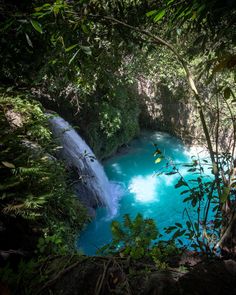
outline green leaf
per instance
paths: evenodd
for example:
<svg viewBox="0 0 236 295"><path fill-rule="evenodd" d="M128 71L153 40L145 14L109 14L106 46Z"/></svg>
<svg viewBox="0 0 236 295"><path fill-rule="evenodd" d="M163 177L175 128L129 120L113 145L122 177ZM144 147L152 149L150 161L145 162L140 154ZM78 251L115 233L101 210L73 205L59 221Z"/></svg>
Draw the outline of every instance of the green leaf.
<svg viewBox="0 0 236 295"><path fill-rule="evenodd" d="M51 4L47 3L39 7L34 8L35 11L40 11L45 9L46 8L50 8L51 6Z"/></svg>
<svg viewBox="0 0 236 295"><path fill-rule="evenodd" d="M168 0L167 6L174 2L176 0L170 0L169 2Z"/></svg>
<svg viewBox="0 0 236 295"><path fill-rule="evenodd" d="M6 22L5 26L2 26L4 27L0 29L0 31L4 32L8 30L7 29L14 23L14 20L11 20Z"/></svg>
<svg viewBox="0 0 236 295"><path fill-rule="evenodd" d="M148 17L149 17L157 13L157 10L153 10L146 13L147 18Z"/></svg>
<svg viewBox="0 0 236 295"><path fill-rule="evenodd" d="M222 194L220 196L220 200L223 204L224 203L226 202L230 192L230 188L228 187L224 187L223 190Z"/></svg>
<svg viewBox="0 0 236 295"><path fill-rule="evenodd" d="M198 169L194 168L190 168L192 169L188 169L187 172L194 172Z"/></svg>
<svg viewBox="0 0 236 295"><path fill-rule="evenodd" d="M86 46L80 46L80 47L84 52L84 53L88 55L92 55L92 52L90 47Z"/></svg>
<svg viewBox="0 0 236 295"><path fill-rule="evenodd" d="M182 191L180 194L182 195L187 193L191 190L184 190L186 191Z"/></svg>
<svg viewBox="0 0 236 295"><path fill-rule="evenodd" d="M165 231L167 234L171 232L177 228L176 226L170 226L166 228L165 227Z"/></svg>
<svg viewBox="0 0 236 295"><path fill-rule="evenodd" d="M145 252L143 247L136 247L138 248L133 248L130 253L131 257L135 259L139 259L143 257L145 253Z"/></svg>
<svg viewBox="0 0 236 295"><path fill-rule="evenodd" d="M65 52L68 52L73 49L77 46L79 45L77 44L75 44L67 48L65 48Z"/></svg>
<svg viewBox="0 0 236 295"><path fill-rule="evenodd" d="M224 90L224 96L226 100L230 98L231 93L231 89L228 87L227 86Z"/></svg>
<svg viewBox="0 0 236 295"><path fill-rule="evenodd" d="M183 242L179 239L176 240L178 241L180 245L183 245Z"/></svg>
<svg viewBox="0 0 236 295"><path fill-rule="evenodd" d="M42 28L40 23L34 20L30 20L31 23L35 30L42 34L43 33Z"/></svg>
<svg viewBox="0 0 236 295"><path fill-rule="evenodd" d="M171 172L168 172L164 174L167 175L173 175L179 172L173 172L175 171Z"/></svg>
<svg viewBox="0 0 236 295"><path fill-rule="evenodd" d="M154 22L157 22L163 18L166 12L166 10L164 9L160 11L154 18Z"/></svg>
<svg viewBox="0 0 236 295"><path fill-rule="evenodd" d="M179 223L175 223L175 225L181 228L182 228L182 224Z"/></svg>
<svg viewBox="0 0 236 295"><path fill-rule="evenodd" d="M128 229L132 229L132 222L130 218L129 214L125 214L123 217L124 221L123 222L125 227L130 228Z"/></svg>
<svg viewBox="0 0 236 295"><path fill-rule="evenodd" d="M89 33L89 31L86 25L82 24L81 27L84 33L87 34Z"/></svg>
<svg viewBox="0 0 236 295"><path fill-rule="evenodd" d="M157 158L155 161L156 164L161 162L162 158Z"/></svg>
<svg viewBox="0 0 236 295"><path fill-rule="evenodd" d="M193 162L192 164L184 164L183 167L193 167L194 166Z"/></svg>
<svg viewBox="0 0 236 295"><path fill-rule="evenodd" d="M197 199L195 198L194 197L191 201L191 205L194 207L195 207L197 203Z"/></svg>
<svg viewBox="0 0 236 295"><path fill-rule="evenodd" d="M176 239L178 237L182 236L186 231L187 230L182 230L182 231L179 229L173 234L172 239Z"/></svg>
<svg viewBox="0 0 236 295"><path fill-rule="evenodd" d="M199 225L196 221L194 224L194 226L197 232L199 231Z"/></svg>
<svg viewBox="0 0 236 295"><path fill-rule="evenodd" d="M188 221L187 220L186 224L189 230L191 227L191 223Z"/></svg>
<svg viewBox="0 0 236 295"><path fill-rule="evenodd" d="M79 52L80 50L81 49L77 50L70 60L69 62L69 66L71 64Z"/></svg>
<svg viewBox="0 0 236 295"><path fill-rule="evenodd" d="M190 196L186 198L182 201L184 202L187 202L191 200L192 200L192 196Z"/></svg>
<svg viewBox="0 0 236 295"><path fill-rule="evenodd" d="M198 14L205 9L206 5L204 4L203 4L198 8L197 12Z"/></svg>
<svg viewBox="0 0 236 295"><path fill-rule="evenodd" d="M181 177L177 184L176 183L175 188L178 188L182 186L188 186L186 182L184 181L182 177Z"/></svg>

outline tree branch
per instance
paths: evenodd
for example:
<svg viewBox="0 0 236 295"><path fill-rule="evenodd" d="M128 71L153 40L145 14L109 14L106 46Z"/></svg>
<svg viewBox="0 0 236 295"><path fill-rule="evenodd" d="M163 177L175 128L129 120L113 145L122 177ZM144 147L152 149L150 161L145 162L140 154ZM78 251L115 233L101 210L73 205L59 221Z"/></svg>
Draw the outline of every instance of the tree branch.
<svg viewBox="0 0 236 295"><path fill-rule="evenodd" d="M206 122L205 117L203 111L203 105L197 89L194 80L193 76L188 67L187 63L177 51L170 43L163 39L158 36L154 35L148 31L135 27L117 19L109 16L95 15L90 15L90 17L95 18L97 18L115 23L144 35L150 38L154 41L154 43L163 45L167 47L175 55L185 71L187 80L190 87L198 104L198 110L204 133L207 143L208 148L213 166L217 167L216 166L214 154L211 140L209 131ZM217 179L218 170L214 172Z"/></svg>

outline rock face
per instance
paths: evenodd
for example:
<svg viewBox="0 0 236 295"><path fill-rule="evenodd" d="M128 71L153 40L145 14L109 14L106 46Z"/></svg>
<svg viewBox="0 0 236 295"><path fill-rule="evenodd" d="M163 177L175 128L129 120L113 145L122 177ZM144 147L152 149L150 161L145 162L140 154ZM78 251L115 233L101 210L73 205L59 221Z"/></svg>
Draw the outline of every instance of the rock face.
<svg viewBox="0 0 236 295"><path fill-rule="evenodd" d="M157 91L151 90L151 84L148 89L144 79L139 82L139 94L141 95L140 104L141 108L140 123L142 127L154 129L167 132L178 137L182 139L187 143L194 143L197 139L201 140L202 135L201 128L197 120L198 116L196 110L193 105L185 99L179 99L174 96L167 86L161 84L157 87Z"/></svg>
<svg viewBox="0 0 236 295"><path fill-rule="evenodd" d="M192 295L214 295L229 294L231 295L236 294L236 262L232 260L225 260L227 261L222 261L206 263L202 263L195 267L192 271L188 273L184 276L180 278L178 283L180 287L181 294Z"/></svg>
<svg viewBox="0 0 236 295"><path fill-rule="evenodd" d="M68 295L91 295L98 294L102 295L111 294L120 294L124 295L128 294L147 295L230 295L236 294L236 262L232 260L220 261L209 261L201 262L186 273L181 272L177 269L161 271L152 265L118 258L100 257L87 257L64 270L57 279L50 281L50 284L46 284L39 294L52 294L57 295L61 294Z"/></svg>
<svg viewBox="0 0 236 295"><path fill-rule="evenodd" d="M140 77L137 84L138 91L140 98L140 106L141 110L140 119L140 123L141 127L149 128L167 132L182 139L187 144L194 145L192 144L202 145L206 142L199 117L198 110L195 102L190 93L186 90L186 86L182 85L176 86L176 89L174 93L167 85L160 82L156 85L155 85L141 77ZM229 120L229 114L221 113L221 119L219 123L219 148L224 151L227 151L233 142L233 129L231 120ZM205 117L214 145L217 123L216 111L214 107L210 102L209 98L206 98L206 104L208 104L204 111ZM209 97L207 93L204 97Z"/></svg>
<svg viewBox="0 0 236 295"><path fill-rule="evenodd" d="M73 91L71 91L69 97L63 91L58 98L53 92L50 96L46 90L42 91L38 91L34 88L34 94L47 110L51 110L57 113L71 124L76 127L80 134L91 148L99 160L109 157L115 153L118 147L126 144L139 134L139 123L138 119L140 111L138 101L137 88L127 84L116 83L111 87L109 82L109 89L100 89L100 87L93 92L93 94L86 96L86 101L84 98L78 97L78 91L75 86Z"/></svg>
<svg viewBox="0 0 236 295"><path fill-rule="evenodd" d="M61 97L58 101L46 95L34 93L37 97L47 109L51 109L55 111L72 124L79 127L80 133L100 160L110 156L115 153L120 146L127 143L139 134L139 127L158 130L167 132L182 139L185 143L190 145L194 144L201 145L206 143L197 108L196 103L191 94L184 78L177 81L172 81L173 86L169 86L168 82L159 80L154 82L141 75L140 75L132 86L123 85L121 89L116 89L117 97L112 103L103 100L100 92L93 94L93 97L88 97L87 103L83 105L73 104L73 101L79 100L75 93L71 93L71 100L66 100ZM221 114L223 119L219 125L219 144L222 150L226 151L233 142L233 135L232 120L228 111L222 110ZM205 116L213 142L215 139L215 133L217 121L216 110L210 94L202 89L200 94L205 100L206 106L204 110ZM115 113L120 114L119 120L121 120L119 128L111 135L107 136L104 132L104 123L114 124L113 118ZM101 115L106 113L109 110L113 109L114 113L109 115L106 123Z"/></svg>

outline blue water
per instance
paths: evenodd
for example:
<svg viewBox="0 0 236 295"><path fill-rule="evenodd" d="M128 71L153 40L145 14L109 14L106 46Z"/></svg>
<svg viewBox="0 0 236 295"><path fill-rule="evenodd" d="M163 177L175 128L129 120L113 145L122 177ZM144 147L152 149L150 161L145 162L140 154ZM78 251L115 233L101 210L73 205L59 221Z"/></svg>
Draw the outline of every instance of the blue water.
<svg viewBox="0 0 236 295"><path fill-rule="evenodd" d="M119 203L118 213L115 217L109 218L105 209L103 208L98 209L96 218L93 222L89 224L81 235L77 243L78 248L88 255L94 255L99 248L111 241L111 234L110 225L112 220L122 221L122 216L127 213L133 218L137 213L141 213L145 218L153 218L156 222L159 231L164 234L164 238L169 239L165 235L163 229L168 226L172 225L176 222L185 223L187 219L187 215L182 212L187 207L190 215L194 218L194 213L192 207L187 204L182 202L187 195L181 196L180 192L187 189L184 187L176 189L174 186L180 177L178 174L168 176L164 174L158 175L160 171L164 168L166 169L167 162L172 161L175 163L186 180L193 177L186 171L190 168L182 167L179 163L185 164L193 162L191 156L199 157L196 153L192 156L184 146L181 141L165 133L157 132L144 132L139 138L134 140L121 152L103 163L106 173L111 181L115 181L120 183L124 191ZM164 159L159 163L155 164L155 160L154 153L156 149L155 144L162 152L168 161Z"/></svg>

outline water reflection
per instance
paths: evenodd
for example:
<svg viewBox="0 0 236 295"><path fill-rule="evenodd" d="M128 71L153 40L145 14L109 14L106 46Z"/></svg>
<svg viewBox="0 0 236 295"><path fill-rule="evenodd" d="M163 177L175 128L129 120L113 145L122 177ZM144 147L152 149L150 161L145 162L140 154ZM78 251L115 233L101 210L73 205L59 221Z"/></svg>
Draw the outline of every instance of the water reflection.
<svg viewBox="0 0 236 295"><path fill-rule="evenodd" d="M156 193L156 188L158 180L154 175L143 176L139 175L140 176L133 177L131 180L128 188L130 193L133 193L135 197L136 201L141 202L147 203L148 202L155 202L159 201L158 195Z"/></svg>

